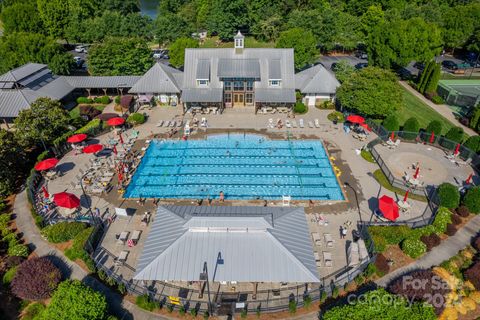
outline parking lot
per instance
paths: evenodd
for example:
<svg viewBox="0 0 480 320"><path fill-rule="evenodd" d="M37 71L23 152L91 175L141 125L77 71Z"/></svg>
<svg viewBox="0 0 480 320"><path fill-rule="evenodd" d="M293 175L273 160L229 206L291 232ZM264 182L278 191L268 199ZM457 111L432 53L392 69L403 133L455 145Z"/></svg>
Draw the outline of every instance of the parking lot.
<svg viewBox="0 0 480 320"><path fill-rule="evenodd" d="M318 61L328 69L330 70L333 63L337 63L343 60L345 60L349 62L352 66L354 66L359 63L368 63L367 59L360 59L352 55L347 55L349 56L321 56Z"/></svg>

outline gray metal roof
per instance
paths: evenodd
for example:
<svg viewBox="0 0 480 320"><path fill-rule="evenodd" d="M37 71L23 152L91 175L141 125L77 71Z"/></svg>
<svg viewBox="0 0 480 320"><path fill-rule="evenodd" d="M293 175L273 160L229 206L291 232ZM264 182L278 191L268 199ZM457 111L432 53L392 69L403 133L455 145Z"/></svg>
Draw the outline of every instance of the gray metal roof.
<svg viewBox="0 0 480 320"><path fill-rule="evenodd" d="M197 65L196 79L199 80L209 80L210 78L210 60L204 59L199 59Z"/></svg>
<svg viewBox="0 0 480 320"><path fill-rule="evenodd" d="M100 89L121 87L130 88L142 77L140 76L62 76L62 78L68 82L72 87L78 88L89 89L96 88Z"/></svg>
<svg viewBox="0 0 480 320"><path fill-rule="evenodd" d="M198 281L205 260L210 270L214 269L219 252L224 263L218 265L215 277L215 281L262 282L281 282L314 283L319 282L318 272L313 255L313 250L308 227L303 208L257 207L233 207L161 206L158 210L137 265L134 280Z"/></svg>
<svg viewBox="0 0 480 320"><path fill-rule="evenodd" d="M266 89L260 88L255 90L255 102L262 102L283 103L281 102L290 103L295 103L296 101L295 91L296 90L292 89L272 88Z"/></svg>
<svg viewBox="0 0 480 320"><path fill-rule="evenodd" d="M43 69L47 68L47 65L43 64L35 63L28 63L26 64L21 66L12 70L11 70L4 74L0 76L0 82L7 81L12 81L14 82L19 81Z"/></svg>
<svg viewBox="0 0 480 320"><path fill-rule="evenodd" d="M76 88L73 87L61 77L59 77L48 83L37 90L36 91L39 96L49 97L49 98L57 100L61 100Z"/></svg>
<svg viewBox="0 0 480 320"><path fill-rule="evenodd" d="M295 75L295 87L303 93L331 94L335 94L337 88L341 85L336 78L332 73L325 69L323 65L319 64L307 69L300 72Z"/></svg>
<svg viewBox="0 0 480 320"><path fill-rule="evenodd" d="M217 76L221 78L249 78L260 79L260 65L258 59L219 59L218 66Z"/></svg>
<svg viewBox="0 0 480 320"><path fill-rule="evenodd" d="M5 118L10 118L17 117L19 112L30 107L30 103L24 95L21 90L11 89L13 90L0 90L0 117Z"/></svg>
<svg viewBox="0 0 480 320"><path fill-rule="evenodd" d="M223 89L219 88L211 89L207 88L205 89L197 88L184 88L182 92L181 98L183 102L223 102Z"/></svg>
<svg viewBox="0 0 480 320"><path fill-rule="evenodd" d="M155 63L132 87L129 91L129 93L149 93L153 94L164 93L180 93L180 87L174 74L180 73L181 75L182 72L178 70L161 63Z"/></svg>
<svg viewBox="0 0 480 320"><path fill-rule="evenodd" d="M269 79L274 80L278 80L282 79L281 74L281 61L278 59L274 59L269 61L269 66L268 64L269 72Z"/></svg>

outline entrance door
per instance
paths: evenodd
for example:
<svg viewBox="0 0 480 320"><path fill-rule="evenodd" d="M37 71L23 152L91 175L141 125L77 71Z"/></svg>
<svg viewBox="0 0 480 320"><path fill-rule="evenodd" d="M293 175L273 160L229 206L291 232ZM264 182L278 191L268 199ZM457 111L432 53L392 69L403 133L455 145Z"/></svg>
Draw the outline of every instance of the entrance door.
<svg viewBox="0 0 480 320"><path fill-rule="evenodd" d="M244 93L234 93L234 106L244 106Z"/></svg>

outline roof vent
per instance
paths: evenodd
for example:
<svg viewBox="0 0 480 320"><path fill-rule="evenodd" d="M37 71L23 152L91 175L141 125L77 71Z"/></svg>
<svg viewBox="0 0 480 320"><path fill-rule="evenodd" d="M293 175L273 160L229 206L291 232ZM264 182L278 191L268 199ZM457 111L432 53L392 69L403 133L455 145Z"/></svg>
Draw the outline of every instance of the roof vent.
<svg viewBox="0 0 480 320"><path fill-rule="evenodd" d="M244 37L240 31L238 31L234 38L234 43L235 53L240 54L243 52L244 46Z"/></svg>

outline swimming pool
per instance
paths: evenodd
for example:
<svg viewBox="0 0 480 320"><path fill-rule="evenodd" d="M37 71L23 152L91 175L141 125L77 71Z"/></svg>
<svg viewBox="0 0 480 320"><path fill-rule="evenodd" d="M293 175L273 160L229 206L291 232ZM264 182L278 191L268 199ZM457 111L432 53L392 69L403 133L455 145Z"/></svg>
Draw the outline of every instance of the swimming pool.
<svg viewBox="0 0 480 320"><path fill-rule="evenodd" d="M250 134L224 134L208 136L205 140L171 141L152 141L125 192L125 198L139 198L182 199L188 198L199 199L217 199L222 190L226 200L252 200L257 199L280 200L284 196L291 196L293 200L343 200L344 198L321 141L311 140L268 140L261 136Z"/></svg>

